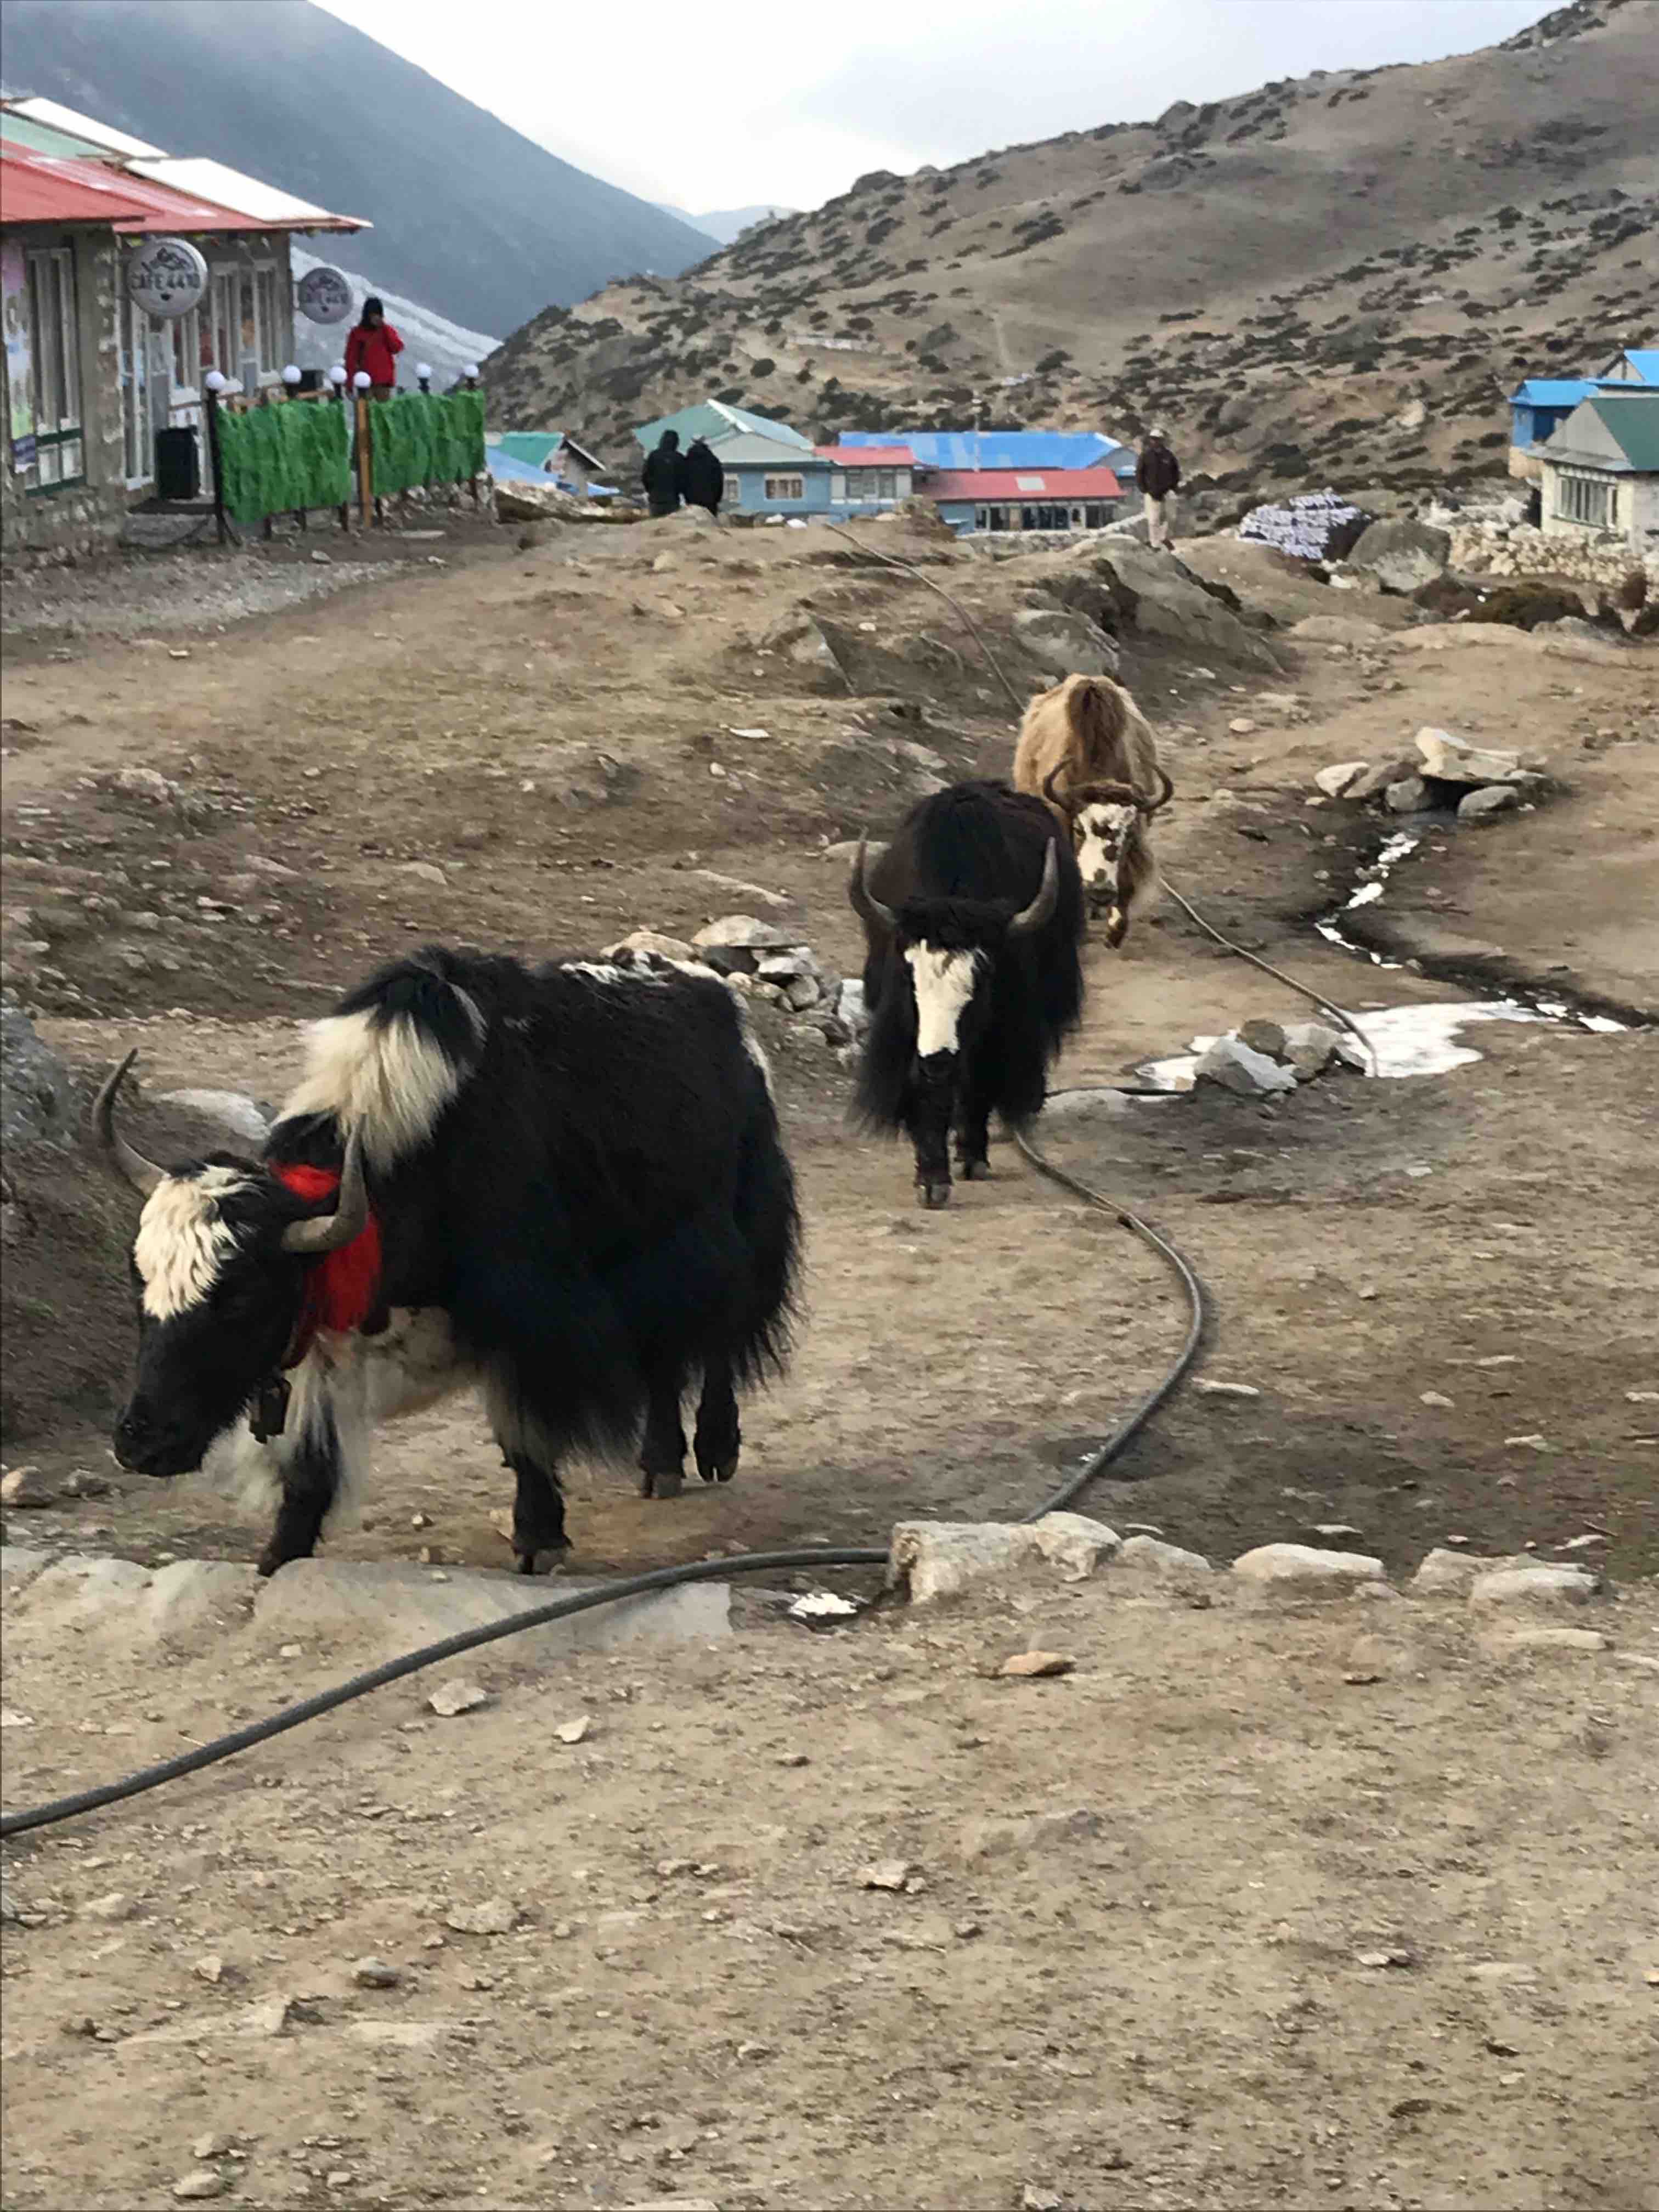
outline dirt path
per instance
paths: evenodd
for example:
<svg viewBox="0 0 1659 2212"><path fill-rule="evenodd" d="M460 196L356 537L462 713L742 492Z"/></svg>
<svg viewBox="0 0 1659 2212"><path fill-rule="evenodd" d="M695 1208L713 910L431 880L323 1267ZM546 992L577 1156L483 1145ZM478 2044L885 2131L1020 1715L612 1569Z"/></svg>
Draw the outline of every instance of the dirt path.
<svg viewBox="0 0 1659 2212"><path fill-rule="evenodd" d="M1107 1595L1105 1585L805 1645L792 1628L708 1654L528 1676L501 1660L501 1709L422 1732L414 1689L146 1809L21 1854L18 1885L47 1915L14 1951L7 2203L161 2203L203 2132L234 2133L245 2201L635 2204L673 2191L729 2206L1062 2203L1637 2204L1642 2197L1636 2002L1643 1680L1613 1658L1501 1657L1418 1607L1380 1692L1342 1685L1354 1619L1280 1621ZM86 1068L139 1041L148 1084L222 1083L280 1097L304 1018L374 959L428 935L538 949L599 945L640 922L682 932L767 892L846 973L858 952L831 840L890 822L929 775L1001 770L1009 743L990 682L928 644L938 603L785 531L702 537L665 527L338 596L178 660L119 645L11 673L5 713L35 725L8 771L8 940L45 1034ZM1490 1023L1449 1074L1385 1083L1335 1075L1277 1105L1206 1092L1052 1124L1056 1156L1148 1211L1198 1261L1216 1308L1205 1371L1259 1396L1183 1395L1085 1505L1215 1557L1340 1524L1399 1571L1456 1538L1492 1553L1589 1538L1622 1584L1654 1570L1655 1036ZM1653 842L1659 811L1651 655L1552 654L1520 638L1502 664L1376 634L1358 649L1298 649L1278 684L1162 648L1130 657L1182 792L1159 836L1171 876L1229 933L1350 1006L1464 1000L1472 974L1654 1006ZM997 1179L922 1214L903 1158L846 1133L846 1073L822 1036L761 1010L806 1200L810 1310L791 1377L752 1408L733 1488L647 1505L617 1474L572 1470L574 1567L623 1567L814 1537L881 1540L896 1517L1008 1516L1053 1486L1168 1363L1182 1317L1158 1263L996 1151ZM33 1155L7 1257L9 1457L93 1474L103 1493L9 1518L9 1539L140 1558L250 1556L261 1532L214 1500L115 1474L100 1440L130 1354L117 1197ZM9 1799L107 1772L334 1676L347 1653L155 1653L154 1692L92 1631L17 1651ZM1433 831L1365 923L1408 967L1374 968L1310 933L1377 842L1377 826L1310 803L1316 767L1407 745L1421 722L1547 752L1569 788L1553 807L1481 836ZM1060 1082L1099 1085L1198 1034L1302 1007L1164 909L1115 957L1091 951L1091 1009ZM458 1407L387 1437L365 1526L330 1537L330 1556L503 1565L504 1477L475 1417ZM981 1863L961 1842L973 1817L1065 1804L1101 1814L1080 1847ZM1048 1634L1087 1648L1080 1680L1010 1695L973 1672L988 1649ZM268 2042L128 2043L285 1989L315 2002ZM860 694L817 690L786 641L805 603L851 638ZM1026 569L944 552L1002 650ZM519 1934L426 1947L448 1906L505 1893L525 1909ZM860 1863L913 1857L929 1888L898 1901L849 1885ZM340 1972L360 1950L395 1954L405 1980L384 2004ZM592 1753L548 1759L549 1724L590 1707L605 1717ZM88 1942L88 1903L118 1886L142 1907ZM1619 1648L1652 1650L1650 1596L1631 1596ZM213 1948L240 1978L204 1991L188 1960ZM67 2013L113 2025L111 2044L59 2037ZM114 784L131 765L156 769L179 797ZM1404 1972L1354 1966L1376 1943L1410 1952ZM88 1747L78 1723L137 1733Z"/></svg>

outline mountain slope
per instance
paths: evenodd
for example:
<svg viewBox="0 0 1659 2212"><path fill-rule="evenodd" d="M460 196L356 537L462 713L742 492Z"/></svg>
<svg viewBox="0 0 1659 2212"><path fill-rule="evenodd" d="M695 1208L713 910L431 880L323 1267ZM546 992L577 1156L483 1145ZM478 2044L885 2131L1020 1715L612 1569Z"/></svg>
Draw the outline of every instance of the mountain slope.
<svg viewBox="0 0 1659 2212"><path fill-rule="evenodd" d="M793 214L795 210L770 204L756 204L740 208L690 214L676 208L660 204L663 212L677 216L720 244L728 245L735 241L743 231L756 224Z"/></svg>
<svg viewBox="0 0 1659 2212"><path fill-rule="evenodd" d="M1165 414L1190 471L1295 483L1340 467L1350 483L1469 472L1504 442L1500 392L1528 368L1563 371L1650 334L1659 317L1653 237L1659 229L1659 9L1644 0L1577 0L1502 46L1440 62L1279 81L1235 99L996 153L945 171L870 175L820 210L765 225L679 281L615 287L568 314L550 309L512 336L486 368L496 411L520 422L577 422L602 443L705 392L778 412L822 433L897 422L1034 422L1134 434Z"/></svg>
<svg viewBox="0 0 1659 2212"><path fill-rule="evenodd" d="M373 222L372 263L389 285L471 329L508 330L549 301L571 301L632 270L679 271L707 255L708 240L689 225L558 159L390 51L303 0L5 0L3 66L8 87L57 99L178 153L210 155L298 195Z"/></svg>

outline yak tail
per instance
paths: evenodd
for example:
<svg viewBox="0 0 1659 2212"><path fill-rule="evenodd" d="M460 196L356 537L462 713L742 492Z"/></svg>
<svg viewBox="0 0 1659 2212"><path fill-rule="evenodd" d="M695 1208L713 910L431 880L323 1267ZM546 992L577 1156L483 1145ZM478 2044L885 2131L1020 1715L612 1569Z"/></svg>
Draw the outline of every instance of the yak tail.
<svg viewBox="0 0 1659 2212"><path fill-rule="evenodd" d="M1075 779L1079 782L1097 780L1129 781L1125 741L1129 729L1130 703L1127 692L1106 678L1081 678L1073 692L1070 708L1073 736L1079 755L1086 765L1086 773Z"/></svg>

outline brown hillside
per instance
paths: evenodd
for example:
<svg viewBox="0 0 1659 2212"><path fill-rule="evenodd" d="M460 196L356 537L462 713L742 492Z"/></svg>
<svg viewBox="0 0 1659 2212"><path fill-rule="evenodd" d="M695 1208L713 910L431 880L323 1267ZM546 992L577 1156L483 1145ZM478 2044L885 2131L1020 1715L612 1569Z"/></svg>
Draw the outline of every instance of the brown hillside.
<svg viewBox="0 0 1659 2212"><path fill-rule="evenodd" d="M1420 481L1473 473L1504 443L1500 392L1528 370L1577 371L1620 344L1650 340L1659 317L1658 8L1650 0L1576 0L1502 46L1441 62L1277 81L1236 99L988 155L946 171L872 174L822 209L766 225L678 280L635 279L568 311L550 307L506 341L488 369L495 419L522 427L574 425L625 464L632 424L708 393L781 414L812 430L962 423L982 406L986 422L1105 428L1131 440L1154 413L1166 414L1189 465L1220 477Z"/></svg>

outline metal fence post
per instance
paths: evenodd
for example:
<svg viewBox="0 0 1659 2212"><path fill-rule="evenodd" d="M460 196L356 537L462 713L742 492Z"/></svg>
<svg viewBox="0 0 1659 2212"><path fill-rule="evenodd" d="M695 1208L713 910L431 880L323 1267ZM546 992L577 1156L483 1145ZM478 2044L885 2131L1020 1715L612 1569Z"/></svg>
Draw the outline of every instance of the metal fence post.
<svg viewBox="0 0 1659 2212"><path fill-rule="evenodd" d="M218 542L222 546L228 542L228 531L224 497L223 473L219 433L219 392L226 382L222 374L215 369L204 379L205 406L210 462L213 488L214 508Z"/></svg>

